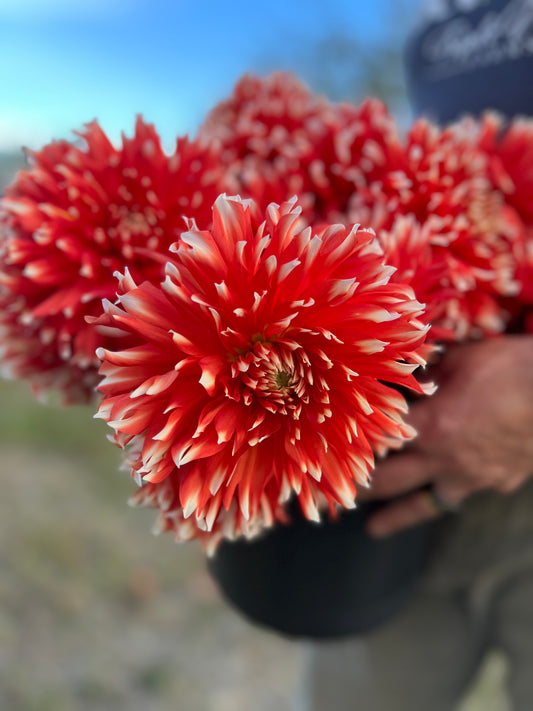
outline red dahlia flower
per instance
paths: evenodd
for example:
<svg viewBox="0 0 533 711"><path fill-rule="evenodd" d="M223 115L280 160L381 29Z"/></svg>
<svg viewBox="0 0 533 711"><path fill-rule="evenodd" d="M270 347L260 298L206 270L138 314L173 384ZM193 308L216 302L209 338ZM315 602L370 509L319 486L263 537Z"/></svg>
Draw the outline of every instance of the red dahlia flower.
<svg viewBox="0 0 533 711"><path fill-rule="evenodd" d="M198 134L203 140L220 142L223 147L223 160L227 165L252 154L273 162L280 157L291 159L312 150L312 137L317 130L321 130L321 116L329 104L324 98L316 96L300 81L290 73L276 72L264 78L246 74L237 83L230 98L218 104L209 114Z"/></svg>
<svg viewBox="0 0 533 711"><path fill-rule="evenodd" d="M516 262L516 280L518 284L518 292L513 300L508 300L504 303L512 313L511 328L525 328L528 332L532 331L533 279L533 119L518 118L505 125L504 118L494 113L487 113L478 121L470 121L470 128L479 146L488 156L492 181L502 194L509 220L515 219L518 234L512 246Z"/></svg>
<svg viewBox="0 0 533 711"><path fill-rule="evenodd" d="M103 399L98 413L115 431L115 443L128 449L128 464L141 487L134 501L161 508L161 529L173 529L180 540L198 536L214 547L221 537L250 536L285 516L283 504L294 495L308 519L318 519L321 500L331 507L353 507L357 484L366 485L374 454L399 445L414 432L401 418L406 409L404 398L389 385L399 385L424 392L411 373L423 359L421 355L426 331L419 319L422 309L409 287L389 283L390 272L372 232L336 224L317 232L301 227L300 210L293 202L268 207L265 221L257 228L253 227L249 201L221 196L215 203L212 231L200 231L192 221L188 232L182 234L162 287L147 282L137 285L128 273L122 277L117 304L107 303L100 324L121 330L135 345L121 351L100 350Z"/></svg>
<svg viewBox="0 0 533 711"><path fill-rule="evenodd" d="M210 224L212 203L218 194L218 167L211 152L184 138L178 139L174 155L165 155L154 127L138 118L134 138L123 138L122 148L114 147L95 121L80 134L84 141L84 147L60 140L36 152L28 152L30 167L19 173L0 204L0 348L4 370L12 377L28 378L37 392L51 388L62 390L66 401L88 399L97 380L96 346L112 344L111 334L86 323L86 317L101 314L101 298L114 298L117 285L112 273L127 266L135 277L159 282L163 271L162 256L184 228L183 213L194 216L199 224L206 227Z"/></svg>
<svg viewBox="0 0 533 711"><path fill-rule="evenodd" d="M489 158L492 179L504 196L506 203L513 208L528 227L533 225L533 201L531 197L533 193L533 119L519 118L513 120L506 126L503 118L497 114L490 112L484 115L480 121L470 121L470 129L479 145Z"/></svg>
<svg viewBox="0 0 533 711"><path fill-rule="evenodd" d="M502 194L490 178L489 159L473 135L469 122L459 122L441 130L424 120L418 120L409 132L403 152L387 162L387 172L382 180L370 185L370 190L356 192L352 202L353 216L377 229L379 237L387 240L385 247L387 261L400 268L397 277L403 282L405 268L409 266L413 273L412 285L418 298L427 303L427 317L436 327L433 336L460 340L500 332L505 328L507 314L500 304L502 297L516 294L517 285L514 279L516 260L513 245L520 237L521 228L514 215L507 210Z"/></svg>
<svg viewBox="0 0 533 711"><path fill-rule="evenodd" d="M413 215L421 225L431 217L440 217L444 228L461 233L501 232L499 207L503 201L490 180L487 155L472 138L469 124L460 122L441 129L424 119L419 119L413 124L402 144L400 150L390 151L378 180L370 181L369 189L356 192L353 208L358 210L359 217L365 208L374 227L390 227L397 215ZM378 213L371 218L372 212Z"/></svg>
<svg viewBox="0 0 533 711"><path fill-rule="evenodd" d="M396 125L383 103L374 99L367 100L359 108L346 103L336 105L314 94L291 74L278 72L264 78L246 75L238 82L231 97L217 106L209 115L199 134L203 140L217 140L222 146L222 159L227 168L227 188L253 199L264 209L270 201L284 201L297 194L307 219L314 224L338 221L345 223L360 221L351 205L355 191L368 191L380 181L389 164L399 164L398 153L402 150Z"/></svg>
<svg viewBox="0 0 533 711"><path fill-rule="evenodd" d="M418 299L426 305L422 320L432 327L428 338L434 342L462 341L500 333L504 330L509 319L509 311L492 289L480 284L479 274L483 274L481 269L476 274L472 267L476 260L476 254L459 254L453 248L453 234L443 231L439 218L431 218L421 225L412 215L397 217L389 230L382 229L378 234L380 243L384 250L386 263L397 268L390 280L411 285ZM476 249L475 240L472 248Z"/></svg>
<svg viewBox="0 0 533 711"><path fill-rule="evenodd" d="M264 78L246 74L237 83L231 96L217 105L210 113L199 131L199 139L209 143L214 142L221 146L221 159L226 169L226 189L254 199L263 213L270 201L283 202L297 194L308 218L313 219L314 196L309 193L310 185L304 167L312 161L318 137L326 128L326 115L331 109L327 100L314 94L291 73L276 72Z"/></svg>
<svg viewBox="0 0 533 711"><path fill-rule="evenodd" d="M396 123L381 100L367 99L359 106L343 103L330 106L329 113L324 113L322 130L314 144L314 151L309 160L303 162L302 170L308 177L307 187L313 198L316 221L339 221L345 224L358 222L366 225L370 214L362 210L366 197L374 204L391 169L400 163L403 151ZM383 199L378 204L383 205Z"/></svg>

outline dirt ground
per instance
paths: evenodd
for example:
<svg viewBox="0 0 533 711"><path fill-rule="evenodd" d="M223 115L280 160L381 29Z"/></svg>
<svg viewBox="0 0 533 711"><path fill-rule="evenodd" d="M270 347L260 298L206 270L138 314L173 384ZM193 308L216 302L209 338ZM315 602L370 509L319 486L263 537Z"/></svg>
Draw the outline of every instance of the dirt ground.
<svg viewBox="0 0 533 711"><path fill-rule="evenodd" d="M11 711L289 711L299 685L302 663L302 646L251 626L225 605L206 572L202 553L193 544L178 546L170 536L150 536L154 512L129 509L124 502L133 489L126 474L118 471L118 456L88 412L55 411L33 402L14 386L0 386L0 436L2 491L0 504L0 710ZM497 687L503 672L501 660L493 658L482 680L460 711L504 711L507 707Z"/></svg>

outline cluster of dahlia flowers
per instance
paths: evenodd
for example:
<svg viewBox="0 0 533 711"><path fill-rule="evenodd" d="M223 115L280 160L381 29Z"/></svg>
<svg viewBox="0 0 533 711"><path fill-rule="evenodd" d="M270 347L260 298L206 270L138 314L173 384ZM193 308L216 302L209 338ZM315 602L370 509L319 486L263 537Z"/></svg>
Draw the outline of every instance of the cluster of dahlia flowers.
<svg viewBox="0 0 533 711"><path fill-rule="evenodd" d="M93 401L112 429L138 487L132 502L159 509L159 530L172 530L180 541L198 537L212 551L222 538L251 537L275 523L288 521L288 502L297 502L304 516L313 520L355 505L357 487L368 483L375 458L416 435L404 420L408 407L403 393L430 394L431 387L418 383L414 373L440 345L516 330L533 330L533 122L520 119L508 125L492 114L439 128L421 118L402 136L382 102L370 99L359 106L329 103L289 75L278 73L266 78L244 76L228 99L213 109L194 138L180 137L172 154L165 153L155 128L138 118L134 135L115 147L96 122L87 125L73 142L59 141L27 154L28 162L0 200L0 357L4 374L29 380L36 395L58 390L65 402Z"/></svg>

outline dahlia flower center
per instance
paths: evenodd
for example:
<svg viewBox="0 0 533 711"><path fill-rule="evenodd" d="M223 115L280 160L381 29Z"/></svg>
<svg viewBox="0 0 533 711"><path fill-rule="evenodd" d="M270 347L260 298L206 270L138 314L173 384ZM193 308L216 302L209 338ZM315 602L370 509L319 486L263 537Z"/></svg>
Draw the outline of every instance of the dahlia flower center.
<svg viewBox="0 0 533 711"><path fill-rule="evenodd" d="M260 356L252 362L248 374L252 380L246 379L245 385L253 391L255 396L266 409L282 414L286 414L300 410L302 397L307 400L305 384L305 372L308 367L291 353L278 352L272 347L267 354Z"/></svg>
<svg viewBox="0 0 533 711"><path fill-rule="evenodd" d="M159 250L163 232L159 222L163 215L158 213L150 206L140 207L136 205L129 206L111 204L109 208L109 214L111 225L101 237L101 244L102 248L107 242L107 247L111 253L119 250L119 257L121 261L125 260L132 261L139 257L144 260L144 255L139 253L139 249Z"/></svg>
<svg viewBox="0 0 533 711"><path fill-rule="evenodd" d="M126 234L148 236L152 230L147 217L143 212L130 212L127 208L121 207L118 212L122 214L117 215L118 219L117 229L122 235Z"/></svg>
<svg viewBox="0 0 533 711"><path fill-rule="evenodd" d="M255 343L252 350L240 356L233 366L234 382L227 395L236 399L241 398L246 405L256 402L270 412L283 415L288 415L298 420L303 409L313 403L313 407L321 417L321 421L330 414L328 387L322 376L316 375L311 361L303 348L295 345L291 348L281 347L278 343Z"/></svg>
<svg viewBox="0 0 533 711"><path fill-rule="evenodd" d="M502 197L495 191L489 192L491 193L478 195L475 199L470 202L467 209L467 214L469 219L473 224L479 234L484 234L498 232L502 229L501 220L501 209Z"/></svg>
<svg viewBox="0 0 533 711"><path fill-rule="evenodd" d="M284 415L291 414L296 420L299 416L302 406L302 394L308 403L308 397L306 397L305 388L301 377L295 377L294 373L280 370L276 367L266 366L266 367L259 366L256 371L258 376L257 386L254 393L256 398L264 408L272 412Z"/></svg>
<svg viewBox="0 0 533 711"><path fill-rule="evenodd" d="M283 390L289 388L291 384L291 375L286 371L281 370L276 372L275 377L275 385L278 390Z"/></svg>

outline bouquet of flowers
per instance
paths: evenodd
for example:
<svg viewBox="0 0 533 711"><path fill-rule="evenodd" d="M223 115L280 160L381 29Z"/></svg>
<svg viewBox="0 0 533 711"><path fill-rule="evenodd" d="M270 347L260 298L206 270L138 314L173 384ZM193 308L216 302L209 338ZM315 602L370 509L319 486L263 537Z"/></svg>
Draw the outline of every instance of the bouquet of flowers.
<svg viewBox="0 0 533 711"><path fill-rule="evenodd" d="M404 392L429 396L433 388L417 381L415 372L449 343L493 336L508 330L533 332L533 202L533 121L517 120L508 125L493 113L440 128L418 119L403 138L383 104L371 98L360 105L333 104L311 92L292 75L278 73L265 78L244 76L228 99L213 109L194 138L179 137L173 154L165 154L155 128L138 117L134 136L115 147L96 122L87 125L74 142L59 141L27 154L28 168L18 174L0 202L0 355L4 374L29 380L36 395L59 390L65 403L91 401L110 426L138 488L131 501L159 509L158 530L172 530L178 540L198 539L212 553L223 538L253 537L276 522L287 523L294 503L310 521L355 507L358 486L368 486L375 459L417 434L403 421L408 408Z"/></svg>

